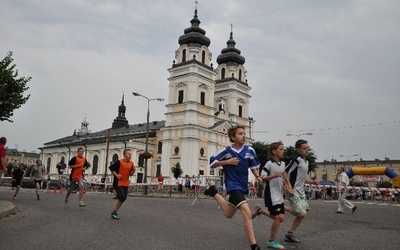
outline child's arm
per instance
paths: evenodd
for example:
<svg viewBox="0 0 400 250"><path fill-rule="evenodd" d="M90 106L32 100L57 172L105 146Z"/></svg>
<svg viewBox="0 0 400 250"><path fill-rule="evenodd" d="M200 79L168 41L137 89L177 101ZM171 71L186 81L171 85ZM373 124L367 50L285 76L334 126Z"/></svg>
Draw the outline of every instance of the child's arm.
<svg viewBox="0 0 400 250"><path fill-rule="evenodd" d="M292 195L294 194L291 183L290 183L289 179L289 175L286 174L284 177L284 190L288 193L286 194Z"/></svg>
<svg viewBox="0 0 400 250"><path fill-rule="evenodd" d="M253 168L255 169L251 169L251 170L253 174L256 178L261 184L264 180L263 179L259 174L259 172L257 168Z"/></svg>
<svg viewBox="0 0 400 250"><path fill-rule="evenodd" d="M236 166L239 164L239 159L235 157L225 160L219 161L217 161L211 166L209 167L213 168L221 166L231 165Z"/></svg>

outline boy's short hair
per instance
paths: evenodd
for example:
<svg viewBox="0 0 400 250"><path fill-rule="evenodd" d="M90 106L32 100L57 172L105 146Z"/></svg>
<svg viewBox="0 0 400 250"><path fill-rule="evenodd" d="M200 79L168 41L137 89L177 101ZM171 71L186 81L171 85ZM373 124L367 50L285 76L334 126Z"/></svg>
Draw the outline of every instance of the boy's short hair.
<svg viewBox="0 0 400 250"><path fill-rule="evenodd" d="M131 149L128 148L124 149L123 154L124 156L127 151L131 151Z"/></svg>
<svg viewBox="0 0 400 250"><path fill-rule="evenodd" d="M295 147L297 149L302 148L300 147L304 144L306 144L309 142L305 141L307 140L301 139L297 141L296 140Z"/></svg>
<svg viewBox="0 0 400 250"><path fill-rule="evenodd" d="M81 151L85 150L81 147L80 147L76 150L78 151L83 150Z"/></svg>
<svg viewBox="0 0 400 250"><path fill-rule="evenodd" d="M270 144L269 149L269 151L272 155L273 153L273 151L278 149L279 147L280 146L284 144L280 141L278 142L274 142Z"/></svg>
<svg viewBox="0 0 400 250"><path fill-rule="evenodd" d="M0 143L2 144L6 144L7 140L5 137L0 137Z"/></svg>
<svg viewBox="0 0 400 250"><path fill-rule="evenodd" d="M232 137L234 137L236 133L237 130L240 129L244 129L245 131L245 127L242 125L238 125L240 124L236 125L232 127L231 126L228 130L228 134L230 142L235 142L232 139Z"/></svg>

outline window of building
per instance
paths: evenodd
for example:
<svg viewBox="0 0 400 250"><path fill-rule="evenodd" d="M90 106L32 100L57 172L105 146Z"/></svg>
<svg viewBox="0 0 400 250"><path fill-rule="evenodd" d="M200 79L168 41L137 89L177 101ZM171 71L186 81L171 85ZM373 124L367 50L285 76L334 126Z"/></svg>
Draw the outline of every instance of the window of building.
<svg viewBox="0 0 400 250"><path fill-rule="evenodd" d="M205 52L203 49L202 54L202 62L204 65L205 61Z"/></svg>
<svg viewBox="0 0 400 250"><path fill-rule="evenodd" d="M221 104L219 104L218 109L219 111L223 110L223 105Z"/></svg>
<svg viewBox="0 0 400 250"><path fill-rule="evenodd" d="M51 157L48 157L47 162L46 174L49 174L50 172L51 161Z"/></svg>
<svg viewBox="0 0 400 250"><path fill-rule="evenodd" d="M239 69L239 80L242 80L242 71L243 70Z"/></svg>
<svg viewBox="0 0 400 250"><path fill-rule="evenodd" d="M113 163L119 160L119 158L117 154L114 154L112 158L112 161Z"/></svg>
<svg viewBox="0 0 400 250"><path fill-rule="evenodd" d="M204 175L204 170L199 170L199 175Z"/></svg>
<svg viewBox="0 0 400 250"><path fill-rule="evenodd" d="M203 157L204 157L205 150L203 149L205 148L201 148L200 151L200 156Z"/></svg>
<svg viewBox="0 0 400 250"><path fill-rule="evenodd" d="M200 97L200 101L201 105L205 105L205 95L206 93L205 92L201 92Z"/></svg>
<svg viewBox="0 0 400 250"><path fill-rule="evenodd" d="M214 168L213 168L211 169L210 170L210 175L214 175Z"/></svg>
<svg viewBox="0 0 400 250"><path fill-rule="evenodd" d="M183 90L179 90L178 95L178 102L179 104L183 103L184 95L184 91Z"/></svg>
<svg viewBox="0 0 400 250"><path fill-rule="evenodd" d="M141 155L139 155L138 161L138 165L139 167L143 167L144 165L144 157Z"/></svg>
<svg viewBox="0 0 400 250"><path fill-rule="evenodd" d="M95 175L97 174L98 166L99 157L96 155L93 157L92 166L93 164L92 169L92 174Z"/></svg>
<svg viewBox="0 0 400 250"><path fill-rule="evenodd" d="M177 155L179 154L179 147L175 147L174 150L174 154Z"/></svg>
<svg viewBox="0 0 400 250"><path fill-rule="evenodd" d="M221 73L221 79L225 79L225 68L222 68Z"/></svg>
<svg viewBox="0 0 400 250"><path fill-rule="evenodd" d="M185 62L186 60L186 49L183 49L182 54L182 62Z"/></svg>
<svg viewBox="0 0 400 250"><path fill-rule="evenodd" d="M162 141L159 141L158 144L158 153L161 154L162 152Z"/></svg>
<svg viewBox="0 0 400 250"><path fill-rule="evenodd" d="M158 177L161 173L161 164L157 164L156 169L156 176Z"/></svg>
<svg viewBox="0 0 400 250"><path fill-rule="evenodd" d="M242 115L243 108L242 105L239 105L238 116L241 117L242 117L243 113Z"/></svg>

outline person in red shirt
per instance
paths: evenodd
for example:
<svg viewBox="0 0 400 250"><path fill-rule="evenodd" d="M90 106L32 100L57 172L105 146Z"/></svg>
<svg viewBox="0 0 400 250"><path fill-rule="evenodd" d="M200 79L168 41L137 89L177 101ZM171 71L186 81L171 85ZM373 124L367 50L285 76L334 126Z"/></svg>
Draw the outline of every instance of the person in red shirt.
<svg viewBox="0 0 400 250"><path fill-rule="evenodd" d="M160 194L163 195L163 188L164 178L161 173L160 173L158 177L158 193L162 193Z"/></svg>
<svg viewBox="0 0 400 250"><path fill-rule="evenodd" d="M0 140L0 180L2 184L2 181L3 173L6 173L8 169L7 170L6 163L6 151L5 147L7 140L5 137L1 137Z"/></svg>
<svg viewBox="0 0 400 250"><path fill-rule="evenodd" d="M125 149L123 152L123 159L120 160L113 163L109 168L113 175L115 179L119 179L116 187L116 191L118 200L115 206L114 210L111 214L111 217L116 220L120 219L117 213L120 208L127 197L129 184L129 176L131 176L136 172L136 168L131 160L132 153L130 149Z"/></svg>
<svg viewBox="0 0 400 250"><path fill-rule="evenodd" d="M78 148L77 152L77 156L73 157L69 162L69 167L71 168L71 172L69 180L70 185L69 185L66 196L65 201L65 206L69 205L68 204L68 199L72 190L74 190L76 183L78 184L79 188L79 205L80 207L84 207L86 206L83 202L84 187L83 180L84 182L83 174L85 167L89 166L87 161L86 160L83 156L83 152L84 152L83 148Z"/></svg>

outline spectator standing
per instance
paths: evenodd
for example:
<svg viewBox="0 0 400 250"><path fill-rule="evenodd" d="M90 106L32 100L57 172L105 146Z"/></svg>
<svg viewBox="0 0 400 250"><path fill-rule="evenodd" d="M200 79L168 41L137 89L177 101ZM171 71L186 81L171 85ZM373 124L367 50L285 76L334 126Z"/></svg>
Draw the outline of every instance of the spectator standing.
<svg viewBox="0 0 400 250"><path fill-rule="evenodd" d="M349 179L347 175L344 171L345 170L343 166L340 166L337 173L338 175L338 182L339 200L338 202L339 204L337 213L343 214L344 205L351 209L353 214L357 208L357 207L346 199L347 191L348 193L347 186L348 184L349 186Z"/></svg>

